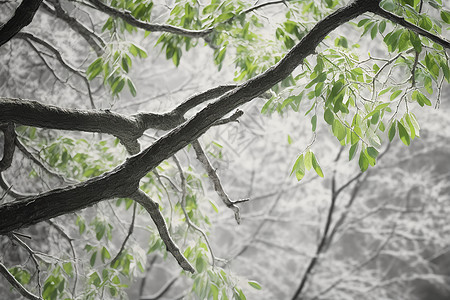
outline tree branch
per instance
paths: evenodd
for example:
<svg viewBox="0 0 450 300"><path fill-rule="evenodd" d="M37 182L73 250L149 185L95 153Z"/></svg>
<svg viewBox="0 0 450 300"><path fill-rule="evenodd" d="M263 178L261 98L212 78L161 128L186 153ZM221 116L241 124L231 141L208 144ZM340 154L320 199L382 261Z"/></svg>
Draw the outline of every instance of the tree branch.
<svg viewBox="0 0 450 300"><path fill-rule="evenodd" d="M43 6L47 11L64 21L76 32L81 35L81 36L92 48L99 57L103 54L104 50L103 49L106 44L101 37L81 23L76 19L72 17L61 7L60 3L56 0L57 1L52 1L53 6L54 4L54 9L51 9L49 5L44 2Z"/></svg>
<svg viewBox="0 0 450 300"><path fill-rule="evenodd" d="M4 171L10 167L11 166L15 150L14 141L16 137L15 129L14 124L11 122L6 125L2 125L1 124L0 129L3 133L4 139L3 152L3 156L1 160L0 161L0 173Z"/></svg>
<svg viewBox="0 0 450 300"><path fill-rule="evenodd" d="M213 124L238 107L257 97L288 76L308 56L313 53L318 44L332 31L341 25L371 9L379 4L378 0L357 0L337 10L316 24L313 29L274 66L261 74L253 78L218 98L215 102L208 105L189 120L160 138L137 155L130 157L122 164L113 170L79 184L29 197L0 205L0 234L4 234L32 224L87 207L103 200L119 197L128 197L138 190L139 180L163 161L197 139L210 128ZM31 126L46 125L50 127L52 122L42 120L38 115L54 113L60 117L55 121L61 127L70 129L70 120L78 122L75 127L82 127L78 120L85 118L90 122L89 126L93 129L99 130L99 124L108 120L110 126L111 118L104 117L107 112L91 112L98 115L96 122L83 115L82 111L72 110L74 116L68 113L69 111L50 106L44 106L36 102L0 98L0 122L7 116L24 120ZM119 123L114 124L116 129L108 129L116 134L122 124L134 128L135 124L117 113L110 113Z"/></svg>
<svg viewBox="0 0 450 300"><path fill-rule="evenodd" d="M30 24L42 1L43 0L23 0L22 2L16 10L12 18L5 24L0 28L0 47L7 42L12 38L24 27Z"/></svg>
<svg viewBox="0 0 450 300"><path fill-rule="evenodd" d="M43 299L39 297L26 290L20 282L15 279L15 278L8 270L2 262L0 262L0 272L15 289L24 297L28 299L35 300L41 300Z"/></svg>
<svg viewBox="0 0 450 300"><path fill-rule="evenodd" d="M167 248L167 251L171 253L177 261L180 266L185 270L194 273L195 271L193 267L180 251L179 249L173 241L168 231L166 222L165 222L164 218L159 209L159 204L153 201L149 196L139 189L131 195L129 197L136 201L144 207L150 215L156 226L158 230L160 236Z"/></svg>
<svg viewBox="0 0 450 300"><path fill-rule="evenodd" d="M443 39L405 20L405 19L385 10L378 6L377 8L370 11L377 15L387 19L408 29L412 31L429 39L445 48L450 49L450 42Z"/></svg>
<svg viewBox="0 0 450 300"><path fill-rule="evenodd" d="M218 195L221 199L224 204L234 212L235 218L237 223L240 224L241 219L240 214L240 210L236 203L244 202L250 199L246 199L235 201L231 201L229 197L224 190L219 177L209 161L208 158L202 148L200 142L197 140L191 143L196 153L198 159L202 164L207 173L209 178L213 184L214 188Z"/></svg>
<svg viewBox="0 0 450 300"><path fill-rule="evenodd" d="M94 110L96 107L93 99L89 81L81 70L75 68L65 61L58 49L49 43L41 39L30 33L26 32L19 32L14 38L19 38L29 42L32 41L37 43L49 50L54 54L57 60L65 69L81 78L87 87L88 93L90 100L91 106Z"/></svg>
<svg viewBox="0 0 450 300"><path fill-rule="evenodd" d="M200 38L205 36L211 33L213 29L197 30L190 30L186 29L165 24L153 24L138 20L127 10L121 11L105 4L99 0L89 0L89 2L96 6L98 10L107 14L111 16L120 18L131 25L152 32L164 32L176 34L188 37L196 38Z"/></svg>
<svg viewBox="0 0 450 300"><path fill-rule="evenodd" d="M120 249L114 258L111 260L110 265L114 265L117 260L118 259L125 248L126 244L128 240L132 234L133 233L135 220L136 214L136 202L134 202L133 209L132 219L129 228L128 232L122 244Z"/></svg>

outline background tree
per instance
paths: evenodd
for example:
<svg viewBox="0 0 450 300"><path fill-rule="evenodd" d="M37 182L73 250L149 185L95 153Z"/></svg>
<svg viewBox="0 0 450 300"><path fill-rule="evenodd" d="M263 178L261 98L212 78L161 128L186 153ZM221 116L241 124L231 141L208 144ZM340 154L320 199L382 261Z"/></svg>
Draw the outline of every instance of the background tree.
<svg viewBox="0 0 450 300"><path fill-rule="evenodd" d="M450 15L441 2L356 0L337 9L338 1L274 1L254 4L237 1L155 3L142 1L103 1L91 0L86 2L56 1L3 3L9 11L0 30L1 54L4 59L0 122L3 135L3 156L0 166L3 195L0 210L0 231L4 236L6 250L3 259L18 265L13 267L0 266L3 275L26 298L97 298L118 297L136 273L145 270L146 253L169 252L185 272L191 272L191 298L244 297L241 281L228 272L229 255L224 262L215 253L207 233L210 223L203 180L201 174L207 174L218 197L233 213L237 223L241 220L239 205L249 200L244 196L229 197L210 159L223 159L222 144L206 142L206 147L197 139L207 131L220 133L220 127L237 120L244 112L235 109L255 99L266 98L265 104L257 109L267 114L301 112L308 116L308 127L302 126L303 142L287 135L288 144L296 144L297 159L290 171L300 181L311 168L322 178L324 173L317 159L325 161L339 145L318 146L318 132L331 131L341 145L347 147L350 160L356 157L362 172L375 163L384 144L398 137L406 146L420 133L414 107L439 105L444 81L450 79L447 52L450 43L441 36L450 21ZM231 71L236 83L213 85L179 103L150 103L147 97L127 102L141 90L133 79L134 66L147 58L150 43L154 43L177 68L190 49L195 48L191 65L200 64L197 72L204 71L205 57L211 58L226 79ZM317 298L329 292L325 284L336 277L329 273L317 276L319 284L315 286L311 279L326 254L339 256L342 246L332 251L333 239L345 222L350 224L345 232L354 238L350 208L354 200L341 209L345 212L334 218L338 194L348 187L357 193L360 181L369 176L353 172L342 186L336 186L336 175L331 175L331 203L326 205L328 213L312 258L306 260L306 268L285 295L296 298L305 293ZM370 235L379 249L377 258L397 228L364 217L359 229L371 228ZM371 45L381 41L387 46L368 54L359 50L359 45ZM353 262L342 260L335 272L354 274ZM352 297L347 288L335 288L341 281L328 283L338 297ZM171 70L162 81L172 80L176 90L186 92ZM149 243L133 239L135 227L151 238ZM189 279L184 279L174 290L185 296ZM31 260L24 264L20 255L11 248L19 246ZM367 278L379 276L374 267L363 269ZM149 76L161 62L153 61L152 70L146 70L145 83L149 86ZM372 261L371 254L363 253L361 260L364 267ZM378 238L374 233L387 229L392 233ZM368 208L367 203L353 213L362 215ZM33 225L25 235L16 230ZM33 237L31 247L23 241L29 236ZM159 78L152 78L150 85L158 86ZM381 226L378 231L373 231L372 221ZM408 206L398 213L402 216L410 211ZM124 216L130 217L129 225L123 226ZM34 24L19 32L32 18ZM117 228L123 229L123 238L116 235ZM169 279L167 287L182 280ZM218 211L218 205L210 200L212 209ZM148 226L148 214L156 227ZM250 282L250 286L260 289L259 283ZM248 104L248 116L255 116ZM97 205L81 213L82 208ZM315 214L307 214L306 222ZM104 200L117 199L115 204ZM390 217L401 221L397 214Z"/></svg>

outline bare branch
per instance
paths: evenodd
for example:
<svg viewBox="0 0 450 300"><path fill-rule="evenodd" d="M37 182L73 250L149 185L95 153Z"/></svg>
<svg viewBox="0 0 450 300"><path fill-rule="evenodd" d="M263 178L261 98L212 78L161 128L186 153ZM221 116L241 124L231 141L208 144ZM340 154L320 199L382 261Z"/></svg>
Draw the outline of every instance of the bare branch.
<svg viewBox="0 0 450 300"><path fill-rule="evenodd" d="M34 250L33 250L24 242L17 236L14 234L12 234L8 236L14 241L18 243L21 247L27 251L32 259L34 264L36 268L37 273L37 277L38 293L41 294L42 286L41 288L40 277L40 272L41 272L39 264L36 258L36 254Z"/></svg>
<svg viewBox="0 0 450 300"><path fill-rule="evenodd" d="M214 267L216 259L208 237L204 230L202 229L194 223L192 222L186 210L186 201L187 191L186 182L186 178L184 175L184 173L180 163L178 159L175 156L173 157L179 171L181 182L182 195L181 202L180 204L187 224L202 235L207 245L211 255L212 259L212 264Z"/></svg>
<svg viewBox="0 0 450 300"><path fill-rule="evenodd" d="M136 202L134 202L133 207L133 211L132 218L127 235L122 243L120 250L118 252L115 257L111 260L110 264L113 265L118 259L122 253L125 248L126 244L128 240L132 234L134 229L134 225L136 214L136 206L137 208Z"/></svg>
<svg viewBox="0 0 450 300"><path fill-rule="evenodd" d="M2 262L0 262L0 272L15 289L24 297L28 299L35 300L41 300L43 299L39 297L26 290L20 282L16 280L16 279L8 270Z"/></svg>
<svg viewBox="0 0 450 300"><path fill-rule="evenodd" d="M12 38L24 27L28 25L32 22L33 18L43 0L23 0L22 2L16 10L14 15L7 23L0 27L0 47L7 42Z"/></svg>
<svg viewBox="0 0 450 300"><path fill-rule="evenodd" d="M167 251L171 253L178 263L184 270L194 273L196 271L193 267L180 251L179 249L173 241L168 231L166 222L162 214L159 209L159 204L155 202L145 193L139 189L129 196L129 197L136 201L144 207L150 215L156 226L158 230L160 236L167 248Z"/></svg>
<svg viewBox="0 0 450 300"><path fill-rule="evenodd" d="M90 100L91 106L94 110L96 107L93 99L89 81L81 70L77 69L71 65L67 62L65 60L60 52L57 48L46 41L43 40L30 33L26 32L20 32L14 37L18 38L23 39L27 41L32 41L37 43L49 50L55 55L55 57L62 66L70 72L76 75L81 78L87 87L88 93Z"/></svg>
<svg viewBox="0 0 450 300"><path fill-rule="evenodd" d="M47 11L64 21L76 32L81 35L92 48L98 56L102 55L104 51L103 49L106 45L105 41L93 31L88 28L83 24L76 19L70 16L61 6L59 2L56 0L51 2L54 6L54 9L51 9L49 5L44 2L43 6Z"/></svg>
<svg viewBox="0 0 450 300"><path fill-rule="evenodd" d="M198 159L202 164L214 186L214 188L224 204L229 208L233 210L235 217L237 223L240 224L241 220L239 207L235 204L242 202L249 201L249 199L244 199L236 201L236 202L231 200L224 190L219 177L209 161L198 140L191 143L196 153Z"/></svg>
<svg viewBox="0 0 450 300"><path fill-rule="evenodd" d="M153 24L138 20L128 11L121 11L105 4L99 0L89 0L89 2L96 6L98 10L107 14L111 16L120 18L131 25L152 32L164 32L171 33L194 38L199 38L204 37L211 33L213 29L197 30L190 30L186 29L165 24Z"/></svg>

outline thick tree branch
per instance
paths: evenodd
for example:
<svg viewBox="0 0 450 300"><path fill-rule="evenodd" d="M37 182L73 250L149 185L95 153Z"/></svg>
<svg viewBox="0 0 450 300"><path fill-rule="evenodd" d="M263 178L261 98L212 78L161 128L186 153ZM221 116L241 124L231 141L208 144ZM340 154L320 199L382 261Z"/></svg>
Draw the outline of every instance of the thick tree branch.
<svg viewBox="0 0 450 300"><path fill-rule="evenodd" d="M0 161L0 173L4 171L10 167L12 162L15 150L14 141L16 137L16 135L14 125L11 121L9 124L3 125L0 126L0 131L4 132L3 133L4 139L3 152L3 156L1 160Z"/></svg>
<svg viewBox="0 0 450 300"><path fill-rule="evenodd" d="M16 10L14 16L5 24L0 28L0 47L7 42L12 38L24 27L30 24L42 1L43 0L23 0L22 2Z"/></svg>
<svg viewBox="0 0 450 300"><path fill-rule="evenodd" d="M0 116L0 123L12 122L23 125L53 129L90 132L99 132L113 135L120 139L130 154L134 154L138 153L140 149L137 139L142 136L145 130L150 129L170 130L180 125L185 121L184 114L204 102L218 97L235 88L235 85L216 87L191 97L170 112L161 114L151 113L139 113L134 115L128 116L110 111L69 109L64 109L59 107L43 104L39 102L13 98L4 98L0 97L0 110L2 113ZM20 33L19 37L31 38L34 36ZM73 72L78 72L75 68Z"/></svg>
<svg viewBox="0 0 450 300"><path fill-rule="evenodd" d="M35 223L82 209L103 200L118 197L127 197L138 190L139 180L163 161L197 139L204 133L217 121L238 107L257 97L288 76L308 56L313 53L318 44L332 31L341 25L371 9L380 3L376 0L357 0L337 10L316 24L312 30L282 59L273 67L223 95L214 102L208 105L189 120L162 137L140 153L127 159L124 163L113 170L79 184L62 189L58 189L35 196L24 198L14 202L4 204L0 206L0 234L4 234ZM85 117L81 111L74 111L75 118L65 111L54 107L46 107L36 102L18 101L2 98L0 102L1 120L4 114L9 115L9 119L13 117L25 120L33 126L47 125L53 122L45 122L35 115L54 113L61 117L55 121L62 127L69 129L69 123L63 117L77 121ZM132 127L136 124L130 125L118 114L112 113L119 123L114 125L119 128L121 123ZM92 112L98 115L99 123L104 122L106 113ZM89 125L93 128L99 130L98 122ZM20 114L16 111L16 102L21 107ZM120 129L113 130L109 129L115 133ZM20 118L21 113L26 118ZM92 122L88 117L87 121Z"/></svg>
<svg viewBox="0 0 450 300"><path fill-rule="evenodd" d="M188 37L197 38L205 37L207 35L212 32L212 29L198 30L190 30L165 24L153 24L138 20L128 11L121 11L105 4L99 0L89 0L89 2L96 6L98 10L107 14L111 16L120 18L131 25L152 32L164 32L176 34Z"/></svg>
<svg viewBox="0 0 450 300"><path fill-rule="evenodd" d="M376 7L376 8L370 11L374 13L393 22L402 26L412 31L429 39L445 48L450 49L450 42L419 27L405 20L405 19L385 10L380 7Z"/></svg>
<svg viewBox="0 0 450 300"><path fill-rule="evenodd" d="M139 189L131 195L129 197L136 201L144 207L150 215L156 226L158 230L159 234L161 238L165 244L168 252L172 254L182 268L187 271L194 273L195 271L193 267L182 254L179 249L173 241L167 228L167 225L164 218L159 209L159 204L153 201L149 196Z"/></svg>

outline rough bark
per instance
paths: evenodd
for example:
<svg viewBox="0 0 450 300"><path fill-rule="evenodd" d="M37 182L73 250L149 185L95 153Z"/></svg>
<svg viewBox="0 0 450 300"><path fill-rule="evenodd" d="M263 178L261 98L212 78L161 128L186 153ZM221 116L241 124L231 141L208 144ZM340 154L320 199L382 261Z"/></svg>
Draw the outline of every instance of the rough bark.
<svg viewBox="0 0 450 300"><path fill-rule="evenodd" d="M0 28L0 47L7 42L12 38L24 27L30 24L34 17L34 16L43 0L23 0L22 2L16 10L12 18L5 24Z"/></svg>
<svg viewBox="0 0 450 300"><path fill-rule="evenodd" d="M37 196L24 198L18 201L0 205L0 234L4 234L41 221L79 210L103 200L115 197L125 197L137 191L139 180L164 160L194 141L210 128L214 123L236 108L260 95L285 78L309 55L313 53L318 44L333 30L352 19L374 8L379 2L375 0L356 0L347 6L339 9L318 23L278 64L221 96L216 102L210 104L185 123L171 131L140 153L128 159L120 166L109 172L80 184L61 189L54 190ZM40 126L31 122L36 119L36 111L27 107L28 111L22 112L31 119L27 125ZM61 126L74 125L61 118L60 122ZM83 118L83 113L75 112L74 119ZM91 124L94 129L98 124ZM61 116L69 117L67 113ZM102 119L101 113L98 119Z"/></svg>

